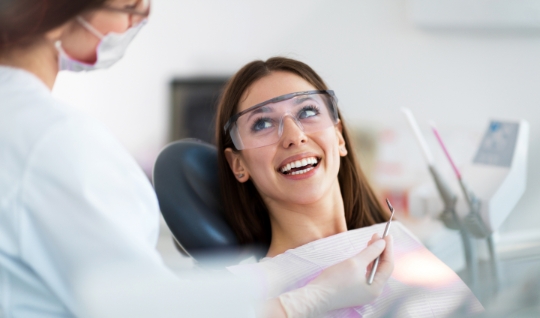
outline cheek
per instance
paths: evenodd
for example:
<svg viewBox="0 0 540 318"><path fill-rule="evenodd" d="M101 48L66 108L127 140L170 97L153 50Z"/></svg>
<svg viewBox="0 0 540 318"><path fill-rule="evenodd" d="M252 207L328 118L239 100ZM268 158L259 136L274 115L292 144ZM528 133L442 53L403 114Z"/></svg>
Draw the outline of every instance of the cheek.
<svg viewBox="0 0 540 318"><path fill-rule="evenodd" d="M270 151L269 146L260 148L245 150L243 154L245 164L248 171L251 179L259 189L267 188L266 187L275 177L275 172L273 166L273 157L276 151Z"/></svg>
<svg viewBox="0 0 540 318"><path fill-rule="evenodd" d="M67 53L71 57L79 61L90 63L95 62L96 58L96 49L100 41L97 37L92 34L88 32L81 26L76 24L74 28L66 35L62 39L62 44L63 48Z"/></svg>
<svg viewBox="0 0 540 318"><path fill-rule="evenodd" d="M314 142L318 144L323 151L325 156L326 165L325 165L328 170L337 173L339 170L341 158L339 154L339 141L333 129L312 138Z"/></svg>
<svg viewBox="0 0 540 318"><path fill-rule="evenodd" d="M314 141L319 144L320 147L322 148L326 155L332 158L337 157L335 156L339 157L339 141L333 129L332 130L328 130L323 134L321 134L315 138L314 137Z"/></svg>
<svg viewBox="0 0 540 318"><path fill-rule="evenodd" d="M118 33L124 33L129 27L129 14L119 13L104 12L101 14L96 14L91 17L88 21L99 31L105 35L111 32Z"/></svg>

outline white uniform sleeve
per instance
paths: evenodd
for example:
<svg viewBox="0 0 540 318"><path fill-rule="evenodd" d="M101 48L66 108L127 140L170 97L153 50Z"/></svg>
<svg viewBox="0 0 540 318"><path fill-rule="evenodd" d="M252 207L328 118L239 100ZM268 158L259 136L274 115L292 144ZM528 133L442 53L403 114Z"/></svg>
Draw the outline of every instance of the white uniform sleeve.
<svg viewBox="0 0 540 318"><path fill-rule="evenodd" d="M246 297L240 293L239 283L226 278L182 281L165 267L155 247L159 226L157 201L150 183L135 162L115 139L100 125L92 121L76 118L56 125L47 132L33 150L26 167L21 192L18 230L20 239L19 245L22 259L42 278L44 282L75 316L126 317L150 316L155 317L182 316L246 316L249 312Z"/></svg>

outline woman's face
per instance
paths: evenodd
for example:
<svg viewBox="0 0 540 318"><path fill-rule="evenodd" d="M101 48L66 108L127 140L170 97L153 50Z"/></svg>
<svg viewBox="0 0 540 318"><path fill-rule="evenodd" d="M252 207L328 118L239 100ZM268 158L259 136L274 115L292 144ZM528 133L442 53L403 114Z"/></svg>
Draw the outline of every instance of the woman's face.
<svg viewBox="0 0 540 318"><path fill-rule="evenodd" d="M251 178L267 205L274 203L282 204L303 205L315 203L326 195L332 192L332 187L339 187L337 177L340 166L340 156L346 156L345 143L341 133L341 123L320 131L309 133L303 132L289 115L283 118L283 132L278 142L267 146L234 152L230 147L225 150L225 154L232 170L239 182L244 182ZM256 81L244 92L237 110L239 112L259 103L266 101L272 98L294 92L316 90L314 86L293 73L278 71ZM301 162L304 160L302 168L291 169L284 174L283 170L288 164Z"/></svg>
<svg viewBox="0 0 540 318"><path fill-rule="evenodd" d="M97 58L96 51L101 39L84 27L77 21L73 19L60 39L62 43L63 48L69 56L79 61L91 64L95 62ZM135 16L129 13L104 9L106 8L99 8L80 15L86 21L100 33L105 35L111 32L118 33L125 33L134 23L138 22L139 16ZM123 9L141 11L146 10L149 4L149 0L109 0L103 6L114 9Z"/></svg>

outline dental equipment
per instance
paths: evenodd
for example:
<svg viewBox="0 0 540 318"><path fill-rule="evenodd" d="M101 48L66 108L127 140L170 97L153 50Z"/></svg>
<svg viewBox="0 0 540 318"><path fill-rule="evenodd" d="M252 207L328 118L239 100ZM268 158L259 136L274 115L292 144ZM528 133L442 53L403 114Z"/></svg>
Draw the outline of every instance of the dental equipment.
<svg viewBox="0 0 540 318"><path fill-rule="evenodd" d="M477 237L484 237L487 235L478 221L479 219L478 211L480 206L480 203L476 196L470 190L465 183L459 170L455 164L450 154L433 122L430 123L431 128L438 142L453 170L457 178L470 210L469 214L464 218L462 223L458 218L456 213L456 219L464 229L467 228L467 235L470 233ZM477 266L477 259L476 246L471 244L470 237L467 243L467 248L471 251L475 251L471 254L472 262L469 268L472 287L476 287L476 279L478 271ZM499 271L499 266L493 246L493 241L489 239L488 243L490 254L490 258L492 261L492 268L494 271L496 280L498 283Z"/></svg>
<svg viewBox="0 0 540 318"><path fill-rule="evenodd" d="M470 211L462 219L463 224L471 234L478 238L486 238L489 251L493 277L497 288L500 280L500 269L493 236L495 232L511 211L525 190L526 174L526 162L528 138L528 124L524 121L517 123L496 121L492 121L489 126L472 164L461 174L454 163L437 129L432 125L432 129L438 141L453 169ZM473 182L473 188L481 192L479 196L474 194L464 181L465 177Z"/></svg>
<svg viewBox="0 0 540 318"><path fill-rule="evenodd" d="M453 229L460 229L459 221L455 212L455 208L457 197L440 174L435 166L433 157L427 145L427 143L421 132L415 119L411 111L406 108L401 108L402 112L405 114L409 124L423 153L428 165L428 168L434 180L440 195L444 203L444 208L440 218L447 227Z"/></svg>
<svg viewBox="0 0 540 318"><path fill-rule="evenodd" d="M390 218L389 219L384 230L382 237L384 239L388 234L393 216L394 216L394 209L388 199L386 199L386 202L391 212ZM380 259L380 254L375 260L370 273L368 280L368 284L371 285L373 281L376 272Z"/></svg>
<svg viewBox="0 0 540 318"><path fill-rule="evenodd" d="M467 230L463 227L456 211L457 197L448 184L443 178L434 164L434 160L425 140L411 111L406 108L401 108L402 112L404 113L428 164L428 168L441 198L444 204L443 212L438 216L447 228L459 230L463 247L466 265L468 273L467 281L474 290L477 282L477 274L478 272L476 260L476 250L472 244L470 235Z"/></svg>
<svg viewBox="0 0 540 318"><path fill-rule="evenodd" d="M424 138L414 117L411 111L407 108L401 108L401 110L405 115L412 130L421 149L425 159L430 167L434 165L434 161L433 156Z"/></svg>
<svg viewBox="0 0 540 318"><path fill-rule="evenodd" d="M461 189L469 207L470 211L469 215L466 218L466 222L467 221L465 225L472 234L478 238L482 238L488 236L488 234L480 219L479 212L480 203L478 199L465 183L459 170L455 164L450 154L433 122L431 122L430 125L435 136L446 157L452 168L457 178Z"/></svg>
<svg viewBox="0 0 540 318"><path fill-rule="evenodd" d="M477 211L476 220L472 220L466 224L473 235L480 238L484 238L498 229L513 209L525 191L527 175L527 161L529 126L527 122L523 120L514 122L494 120L490 122L471 165L464 166L461 173L462 180L467 180L469 188L474 190L477 198L481 203ZM473 193L469 191L465 197L475 199L468 197Z"/></svg>

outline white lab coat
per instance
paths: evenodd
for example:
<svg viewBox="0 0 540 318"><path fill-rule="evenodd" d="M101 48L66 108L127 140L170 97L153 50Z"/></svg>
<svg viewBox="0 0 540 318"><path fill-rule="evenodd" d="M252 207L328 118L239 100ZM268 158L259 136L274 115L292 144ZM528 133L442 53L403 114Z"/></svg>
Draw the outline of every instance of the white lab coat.
<svg viewBox="0 0 540 318"><path fill-rule="evenodd" d="M231 302L244 300L218 295L211 281L208 285L182 281L165 267L155 247L159 228L159 210L156 197L148 180L136 163L103 125L78 113L54 99L46 86L36 76L22 70L0 66L0 317L57 317L122 315L151 316L205 315L210 313L208 303L219 306L221 299ZM219 289L232 288L235 283L225 282Z"/></svg>

